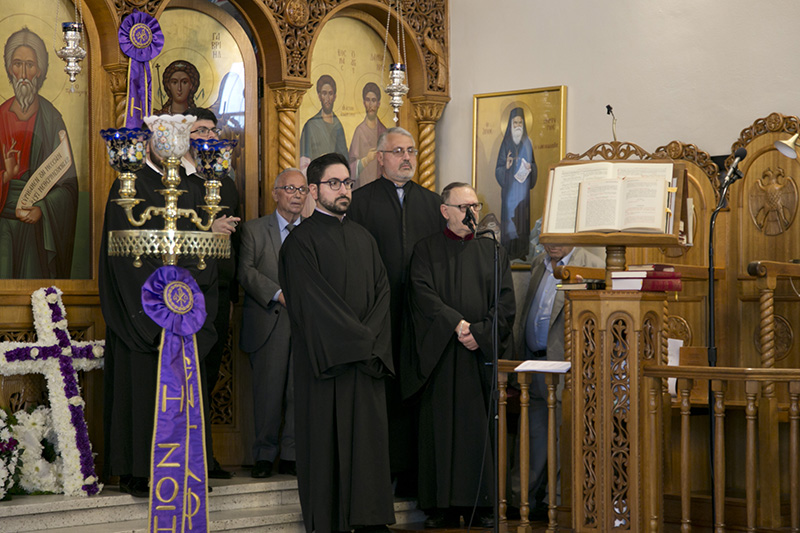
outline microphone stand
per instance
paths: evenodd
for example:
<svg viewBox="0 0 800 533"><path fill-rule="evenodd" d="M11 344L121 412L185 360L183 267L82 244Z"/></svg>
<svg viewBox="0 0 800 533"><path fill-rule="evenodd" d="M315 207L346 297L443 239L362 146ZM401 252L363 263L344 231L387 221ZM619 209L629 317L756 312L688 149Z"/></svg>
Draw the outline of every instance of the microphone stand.
<svg viewBox="0 0 800 533"><path fill-rule="evenodd" d="M716 218L720 211L727 206L727 195L729 187L737 180L742 178L742 172L737 168L733 168L730 176L725 179L720 188L720 196L719 201L710 218L709 237L708 280L708 346L707 353L709 367L716 367L717 361L717 349L715 339L715 295L714 234ZM714 457L715 442L714 425L714 400L711 380L708 382L709 437L709 461L711 477L711 494L712 528L716 525L715 480Z"/></svg>
<svg viewBox="0 0 800 533"><path fill-rule="evenodd" d="M493 266L493 284L494 298L492 324L492 363L485 363L492 366L492 375L491 396L489 418L493 420L492 445L493 474L494 478L493 483L495 492L493 497L494 517L493 533L499 533L499 484L498 457L499 451L497 446L499 434L499 393L497 386L499 363L499 324L498 320L500 288L499 253L500 244L495 233L492 229L487 229L476 231L476 220L468 208L468 214L463 222L472 232L476 238L486 234L490 234L494 243Z"/></svg>

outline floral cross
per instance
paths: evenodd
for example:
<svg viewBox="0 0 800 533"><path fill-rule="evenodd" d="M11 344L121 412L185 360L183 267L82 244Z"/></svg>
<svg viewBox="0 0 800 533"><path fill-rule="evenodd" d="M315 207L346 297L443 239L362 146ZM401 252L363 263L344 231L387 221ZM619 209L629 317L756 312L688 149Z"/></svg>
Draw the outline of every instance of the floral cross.
<svg viewBox="0 0 800 533"><path fill-rule="evenodd" d="M67 329L66 313L61 297L62 291L55 286L39 289L31 295L34 322L39 344L6 342L0 344L0 375L15 375L41 373L46 378L54 425L58 438L64 466L63 475L64 493L68 495L96 495L101 487L97 480L84 412L85 403L80 394L77 372L103 368L104 341L72 342Z"/></svg>

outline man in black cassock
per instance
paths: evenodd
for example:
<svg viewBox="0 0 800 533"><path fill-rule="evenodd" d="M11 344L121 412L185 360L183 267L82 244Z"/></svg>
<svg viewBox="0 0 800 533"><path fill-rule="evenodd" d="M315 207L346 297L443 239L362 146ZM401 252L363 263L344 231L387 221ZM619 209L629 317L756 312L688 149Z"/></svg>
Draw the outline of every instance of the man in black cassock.
<svg viewBox="0 0 800 533"><path fill-rule="evenodd" d="M138 497L149 497L148 480L150 473L157 381L159 348L162 329L146 315L142 307L141 289L149 276L163 264L161 257L141 256L142 267L134 268L132 256L108 256L108 232L113 230L164 229L164 219L155 216L138 229L129 223L122 207L111 201L119 197L119 181L115 180L111 188L106 206L99 260L99 294L106 327L106 344L104 370L104 428L107 475L120 475L120 490ZM198 355L201 362L217 339L213 323L217 312L217 270L215 261L209 259L204 270L197 270L197 258L178 259L178 265L189 270L204 294L207 316L202 329L196 333ZM164 206L164 197L155 191L166 187L161 182L162 171L154 151L150 151L146 165L136 175L136 197L145 200L132 209L137 220L148 206ZM188 176L181 166L181 188L189 192L178 196L178 207L194 209L204 202L202 181L196 176ZM177 224L179 230L198 230L187 218L180 218Z"/></svg>
<svg viewBox="0 0 800 533"><path fill-rule="evenodd" d="M217 259L218 277L218 307L214 325L218 337L201 366L201 374L208 471L208 477L216 479L230 479L234 474L223 469L215 457L213 449L211 396L218 380L225 347L227 346L232 308L238 300L239 286L236 280L236 269L239 240L236 228L241 219L239 215L239 196L234 179L230 176L222 178L219 192L224 209L218 213L211 230L228 234L231 240L231 250L230 257ZM207 108L194 107L187 110L182 114L196 116L196 121L191 125L190 140L217 141L220 131L217 127L217 116ZM183 158L182 162L188 174L196 173L199 178L204 179L197 171L193 147Z"/></svg>
<svg viewBox="0 0 800 533"><path fill-rule="evenodd" d="M376 157L382 173L380 178L354 191L352 204L347 217L365 227L374 237L387 272L391 294L392 353L397 377L392 380L386 380L389 423L391 467L393 477L397 478L396 495L401 496L416 496L417 452L417 425L416 404L402 401L401 387L404 362L409 360L413 347L413 334L410 324L406 322L407 299L406 290L410 260L415 244L421 239L444 229L444 221L440 215L441 197L412 181L415 172L417 152L412 135L401 127L387 129L379 138Z"/></svg>
<svg viewBox="0 0 800 533"><path fill-rule="evenodd" d="M469 523L475 502L478 506L473 523L483 527L493 527L493 459L488 416L491 389L492 369L484 363L492 361L492 325L494 313L494 242L486 238L473 239L473 233L464 223L468 208L474 213L481 208L475 192L467 183L452 183L443 190L441 212L447 223L447 229L420 241L415 248L410 267L410 300L417 347L416 372L404 374L404 390L411 392L421 389L421 400L419 434L419 505L429 513L425 525L432 528L459 527L461 515ZM515 311L514 293L508 257L500 247L500 290L498 318L499 348L501 358L511 347L511 332Z"/></svg>
<svg viewBox="0 0 800 533"><path fill-rule="evenodd" d="M347 159L335 152L321 156L310 163L307 172L309 191L317 204L316 211L286 237L280 252L279 280L284 293L290 318L294 353L296 465L303 518L307 532L326 533L333 531L388 531L386 524L394 523L384 379L393 374L389 322L389 285L376 243L366 230L346 217L354 182L350 177Z"/></svg>

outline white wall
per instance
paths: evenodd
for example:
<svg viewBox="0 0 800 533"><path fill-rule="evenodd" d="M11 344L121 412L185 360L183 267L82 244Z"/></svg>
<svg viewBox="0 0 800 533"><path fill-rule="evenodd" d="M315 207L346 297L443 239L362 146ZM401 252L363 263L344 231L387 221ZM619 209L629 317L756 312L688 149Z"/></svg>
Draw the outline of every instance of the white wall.
<svg viewBox="0 0 800 533"><path fill-rule="evenodd" d="M800 54L800 2L793 0L611 0L600 2L573 0L450 0L451 75L451 98L437 127L437 189L453 181L470 181L472 149L472 98L474 94L562 85L567 85L566 151L580 153L599 142L612 141L611 120L604 107L612 104L617 120L617 140L635 142L649 151L674 139L693 144L713 155L727 154L743 128L775 111L788 115L799 114L800 62L794 55Z"/></svg>

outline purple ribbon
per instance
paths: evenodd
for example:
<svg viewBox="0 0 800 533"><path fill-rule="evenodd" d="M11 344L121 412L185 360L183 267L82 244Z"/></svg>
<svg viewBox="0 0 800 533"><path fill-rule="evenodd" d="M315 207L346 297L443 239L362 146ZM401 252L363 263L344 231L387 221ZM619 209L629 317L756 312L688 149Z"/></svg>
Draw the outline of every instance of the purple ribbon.
<svg viewBox="0 0 800 533"><path fill-rule="evenodd" d="M143 118L152 114L151 105L152 80L149 62L161 52L164 42L164 37L157 20L150 15L134 9L132 13L125 17L118 31L118 39L122 52L130 58L128 81L128 96L126 104L126 118L125 127L130 128L138 128L142 126Z"/></svg>
<svg viewBox="0 0 800 533"><path fill-rule="evenodd" d="M206 318L204 296L188 270L174 266L163 266L156 270L148 279L142 288L142 302L145 313L157 324L163 328L160 352L153 449L151 461L150 504L149 531L207 531L208 522L206 465L203 412L198 359L194 334L201 329Z"/></svg>

